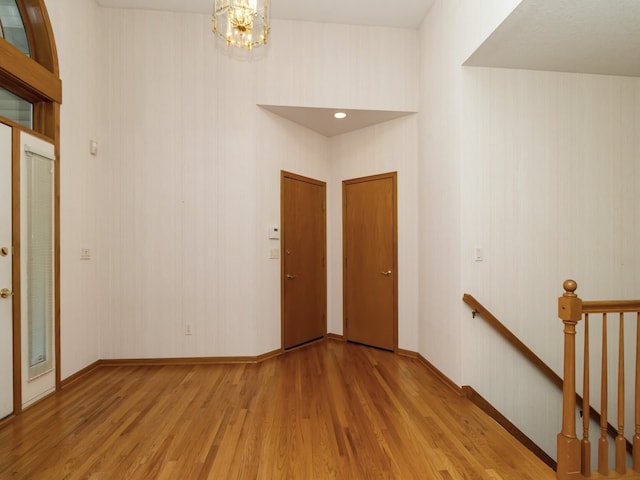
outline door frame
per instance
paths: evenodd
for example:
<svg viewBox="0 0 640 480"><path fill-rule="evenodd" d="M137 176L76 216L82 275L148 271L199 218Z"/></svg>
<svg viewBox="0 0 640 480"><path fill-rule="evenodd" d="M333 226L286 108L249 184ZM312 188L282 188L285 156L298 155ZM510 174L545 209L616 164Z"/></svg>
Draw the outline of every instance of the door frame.
<svg viewBox="0 0 640 480"><path fill-rule="evenodd" d="M14 416L22 413L22 391L20 303L20 262L15 260L19 255L20 250L19 235L19 199L15 201L20 189L14 172L19 172L20 144L20 132L23 131L53 143L56 159L60 160L60 105L62 101L62 83L60 79L57 50L49 17L44 0L16 0L32 50L32 55L28 57L7 41L0 39L0 86L25 99L33 104L33 125L32 130L3 117L1 121L13 128L12 141L13 194L12 219L13 254L14 258L13 266L14 306L13 310L14 382ZM55 302L54 323L54 349L56 362L55 377L56 390L61 389L60 290L60 169L58 160L54 168L54 222L55 226L54 247Z"/></svg>
<svg viewBox="0 0 640 480"><path fill-rule="evenodd" d="M280 230L280 265L281 319L281 351L285 351L285 284L286 280L285 263L284 239L286 230L284 210L285 206L284 187L284 180L287 178L308 183L319 186L324 187L325 197L323 201L323 219L324 225L323 248L324 265L325 269L324 280L324 303L323 301L324 309L323 313L324 325L324 332L323 337L327 338L327 291L328 287L327 276L327 235L326 206L326 182L297 174L283 170L281 170L280 181L280 217L281 221Z"/></svg>
<svg viewBox="0 0 640 480"><path fill-rule="evenodd" d="M348 330L346 296L347 283L346 272L346 245L347 239L345 234L346 228L346 216L347 201L346 190L349 185L384 179L391 179L393 187L392 197L393 233L393 259L394 265L393 282L393 351L397 353L399 351L398 342L398 239L397 182L397 172L390 172L379 174L345 180L342 183L342 241L343 303L343 335L345 340L349 339Z"/></svg>
<svg viewBox="0 0 640 480"><path fill-rule="evenodd" d="M12 315L13 345L13 412L9 417L21 414L24 409L23 404L23 373L22 364L23 356L22 299L22 266L21 257L22 253L21 230L21 175L22 135L25 133L48 143L52 145L56 151L55 145L51 138L38 132L31 130L8 119L0 116L0 123L8 126L12 129L11 138L12 143L11 164L11 179L12 217L11 221L12 257L12 273L13 311ZM59 161L53 162L54 174L54 300L55 304L53 330L52 328L55 383L55 389L60 390L60 357L61 353L60 338L60 314L59 301L60 297L59 282L60 277L59 256L60 249L59 238Z"/></svg>
<svg viewBox="0 0 640 480"><path fill-rule="evenodd" d="M12 128L12 240L13 261L12 290L14 292L13 301L13 381L14 415L22 413L22 340L21 303L22 299L21 292L21 250L20 187L21 176L20 161L21 133L23 129L11 124Z"/></svg>

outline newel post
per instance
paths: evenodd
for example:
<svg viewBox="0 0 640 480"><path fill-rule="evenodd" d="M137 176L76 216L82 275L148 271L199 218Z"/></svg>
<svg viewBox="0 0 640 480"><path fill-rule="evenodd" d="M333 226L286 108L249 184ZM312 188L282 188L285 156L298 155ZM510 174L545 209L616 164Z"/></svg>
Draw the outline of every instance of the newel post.
<svg viewBox="0 0 640 480"><path fill-rule="evenodd" d="M579 478L581 471L581 450L580 441L576 435L576 408L575 385L576 381L575 362L575 344L576 326L582 316L582 300L576 295L577 283L572 280L566 280L563 284L565 292L558 300L558 315L564 325L564 371L562 429L557 438L557 477L561 480Z"/></svg>

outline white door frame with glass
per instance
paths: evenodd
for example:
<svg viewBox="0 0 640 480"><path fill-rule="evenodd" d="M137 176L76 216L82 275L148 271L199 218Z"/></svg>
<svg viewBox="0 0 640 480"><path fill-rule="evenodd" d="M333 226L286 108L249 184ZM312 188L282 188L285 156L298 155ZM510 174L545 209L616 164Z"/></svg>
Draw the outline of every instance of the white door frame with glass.
<svg viewBox="0 0 640 480"><path fill-rule="evenodd" d="M21 135L20 162L20 268L21 275L20 288L22 383L22 408L26 407L55 390L55 372L56 364L54 343L55 301L55 249L54 245L55 233L54 207L55 189L55 150L52 144L22 131Z"/></svg>

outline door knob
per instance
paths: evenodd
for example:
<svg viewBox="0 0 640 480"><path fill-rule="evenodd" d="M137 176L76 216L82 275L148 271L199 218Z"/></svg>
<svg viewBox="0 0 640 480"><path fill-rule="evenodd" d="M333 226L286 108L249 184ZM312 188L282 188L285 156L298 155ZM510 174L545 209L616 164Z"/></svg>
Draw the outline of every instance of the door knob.
<svg viewBox="0 0 640 480"><path fill-rule="evenodd" d="M0 297L4 299L5 299L13 295L13 292L6 288L4 288L0 290Z"/></svg>
<svg viewBox="0 0 640 480"><path fill-rule="evenodd" d="M9 248L5 246L4 246L0 248L0 256L6 257L9 253Z"/></svg>
<svg viewBox="0 0 640 480"><path fill-rule="evenodd" d="M286 278L290 280L293 279L295 279L297 276L296 275L286 274Z"/></svg>
<svg viewBox="0 0 640 480"><path fill-rule="evenodd" d="M380 273L385 276L390 276L392 272L393 271L390 270L381 272Z"/></svg>

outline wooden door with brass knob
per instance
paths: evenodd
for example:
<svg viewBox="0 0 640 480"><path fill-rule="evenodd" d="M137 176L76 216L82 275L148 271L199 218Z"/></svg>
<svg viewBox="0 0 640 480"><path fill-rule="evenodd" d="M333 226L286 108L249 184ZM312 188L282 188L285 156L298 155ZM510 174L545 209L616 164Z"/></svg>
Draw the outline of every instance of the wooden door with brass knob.
<svg viewBox="0 0 640 480"><path fill-rule="evenodd" d="M285 349L291 348L325 336L327 331L326 312L326 218L325 211L326 183L287 172L281 172L281 199L282 305L282 344Z"/></svg>
<svg viewBox="0 0 640 480"><path fill-rule="evenodd" d="M385 174L343 181L343 285L344 333L347 340L393 351L397 349L397 192L397 173Z"/></svg>

